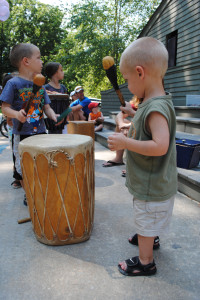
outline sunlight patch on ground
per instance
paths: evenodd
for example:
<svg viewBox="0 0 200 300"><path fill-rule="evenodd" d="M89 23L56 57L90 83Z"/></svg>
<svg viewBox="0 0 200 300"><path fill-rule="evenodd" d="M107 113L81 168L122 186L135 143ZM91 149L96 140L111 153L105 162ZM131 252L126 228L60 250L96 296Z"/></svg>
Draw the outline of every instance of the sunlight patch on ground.
<svg viewBox="0 0 200 300"><path fill-rule="evenodd" d="M0 174L3 173L11 168L12 168L13 164L11 160L10 162L1 162L0 169Z"/></svg>

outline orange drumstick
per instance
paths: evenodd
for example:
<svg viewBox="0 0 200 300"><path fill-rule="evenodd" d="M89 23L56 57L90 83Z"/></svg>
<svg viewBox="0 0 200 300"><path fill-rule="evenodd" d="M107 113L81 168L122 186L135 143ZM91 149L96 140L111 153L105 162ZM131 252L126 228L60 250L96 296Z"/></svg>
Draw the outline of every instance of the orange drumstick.
<svg viewBox="0 0 200 300"><path fill-rule="evenodd" d="M33 100L36 93L38 92L42 85L44 85L45 81L45 77L41 74L37 74L33 79L33 90L29 99L26 104L25 110L26 114L28 113L31 103ZM24 124L20 122L18 126L18 131L21 131L23 125Z"/></svg>
<svg viewBox="0 0 200 300"><path fill-rule="evenodd" d="M112 85L116 92L118 96L122 106L125 106L125 101L123 96L119 88L117 81L117 77L116 66L115 66L113 57L109 56L105 56L102 61L103 67L106 71L106 74Z"/></svg>

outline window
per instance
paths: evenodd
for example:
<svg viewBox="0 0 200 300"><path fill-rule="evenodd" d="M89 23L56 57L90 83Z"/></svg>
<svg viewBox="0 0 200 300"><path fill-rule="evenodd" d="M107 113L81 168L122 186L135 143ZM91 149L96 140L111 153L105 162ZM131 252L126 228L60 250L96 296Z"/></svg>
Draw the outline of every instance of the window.
<svg viewBox="0 0 200 300"><path fill-rule="evenodd" d="M176 66L177 47L177 40L178 36L178 32L177 30L171 33L166 36L166 47L168 51L169 56L168 67L171 67Z"/></svg>

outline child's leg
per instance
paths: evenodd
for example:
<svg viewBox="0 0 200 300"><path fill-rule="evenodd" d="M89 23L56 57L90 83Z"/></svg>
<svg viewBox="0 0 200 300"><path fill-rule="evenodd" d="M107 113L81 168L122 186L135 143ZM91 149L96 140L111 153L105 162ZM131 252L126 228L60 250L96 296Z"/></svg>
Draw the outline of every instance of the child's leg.
<svg viewBox="0 0 200 300"><path fill-rule="evenodd" d="M139 235L138 234L139 251L139 258L141 263L145 265L151 263L153 260L153 250L154 238L156 237L146 237Z"/></svg>
<svg viewBox="0 0 200 300"><path fill-rule="evenodd" d="M24 188L22 177L22 174L20 162L20 157L18 149L18 147L20 140L20 135L14 135L13 150L13 151L15 158L15 167L18 174L19 177L20 175L20 183L23 188Z"/></svg>
<svg viewBox="0 0 200 300"><path fill-rule="evenodd" d="M70 113L67 118L68 121L73 121L86 120L86 119L84 115L82 110L78 111L75 111Z"/></svg>
<svg viewBox="0 0 200 300"><path fill-rule="evenodd" d="M146 237L139 235L138 234L139 250L139 257L137 256L131 258L122 262L120 262L118 266L120 273L127 276L145 276L154 275L157 271L155 263L153 257L153 249L154 237Z"/></svg>
<svg viewBox="0 0 200 300"><path fill-rule="evenodd" d="M153 262L153 249L154 237L146 237L139 235L138 234L139 250L139 257L141 264L146 265ZM127 265L125 261L124 261L120 263L119 264L123 270L125 270L127 269ZM137 272L137 271L138 270L134 271Z"/></svg>
<svg viewBox="0 0 200 300"><path fill-rule="evenodd" d="M95 132L102 130L103 126L103 124L101 124L95 127Z"/></svg>

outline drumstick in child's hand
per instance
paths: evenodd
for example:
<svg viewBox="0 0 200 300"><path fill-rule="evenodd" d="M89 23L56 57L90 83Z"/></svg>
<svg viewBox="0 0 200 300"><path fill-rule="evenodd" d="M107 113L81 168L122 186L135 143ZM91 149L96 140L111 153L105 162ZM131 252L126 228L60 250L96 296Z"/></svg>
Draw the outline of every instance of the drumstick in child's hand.
<svg viewBox="0 0 200 300"><path fill-rule="evenodd" d="M116 92L118 96L122 106L126 106L124 98L119 88L117 81L117 77L116 66L115 66L113 57L109 56L105 56L102 61L103 67L106 71L106 74L112 85Z"/></svg>
<svg viewBox="0 0 200 300"><path fill-rule="evenodd" d="M36 93L38 92L42 85L44 85L45 81L45 77L41 74L37 74L33 79L33 90L29 99L26 103L26 107L24 109L27 116L27 114L30 108L31 103L33 100ZM22 127L24 123L22 123L20 122L18 126L18 131L21 131Z"/></svg>
<svg viewBox="0 0 200 300"><path fill-rule="evenodd" d="M57 122L55 124L59 123L60 121L61 123L61 119L62 120L73 110L69 107L65 110L64 111L57 119Z"/></svg>
<svg viewBox="0 0 200 300"><path fill-rule="evenodd" d="M31 220L31 218L26 218L18 220L18 224L27 223L25 222L30 222Z"/></svg>

